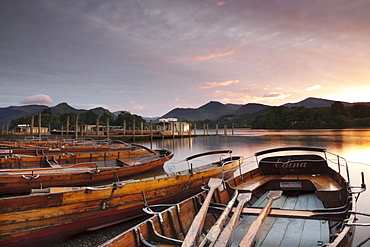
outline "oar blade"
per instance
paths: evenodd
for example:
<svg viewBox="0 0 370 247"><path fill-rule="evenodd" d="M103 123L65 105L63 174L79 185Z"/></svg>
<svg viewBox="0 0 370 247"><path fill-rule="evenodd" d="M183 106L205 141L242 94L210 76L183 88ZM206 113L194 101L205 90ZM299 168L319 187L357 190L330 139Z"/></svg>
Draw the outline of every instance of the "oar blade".
<svg viewBox="0 0 370 247"><path fill-rule="evenodd" d="M267 199L270 199L275 200L281 197L283 192L282 190L273 190L269 191L269 192L267 196Z"/></svg>
<svg viewBox="0 0 370 247"><path fill-rule="evenodd" d="M195 245L204 225L205 220L208 208L212 198L214 191L221 185L223 180L218 178L211 178L208 183L209 191L204 201L202 206L197 214L194 218L192 223L184 240L182 246L185 247L191 246L195 246Z"/></svg>
<svg viewBox="0 0 370 247"><path fill-rule="evenodd" d="M253 194L250 193L243 193L239 194L237 199L238 199L239 202L244 202L244 203L249 201L251 199L251 195Z"/></svg>

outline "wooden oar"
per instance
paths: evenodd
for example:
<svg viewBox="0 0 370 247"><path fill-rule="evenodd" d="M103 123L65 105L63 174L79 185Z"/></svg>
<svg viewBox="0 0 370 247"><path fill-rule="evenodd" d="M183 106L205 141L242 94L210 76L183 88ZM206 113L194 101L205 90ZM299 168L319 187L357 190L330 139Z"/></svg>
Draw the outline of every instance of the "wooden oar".
<svg viewBox="0 0 370 247"><path fill-rule="evenodd" d="M229 202L220 216L216 222L212 227L206 236L200 244L199 247L207 246L209 247L213 246L219 235L231 210L236 200L238 195L238 191L236 189L235 192L232 198Z"/></svg>
<svg viewBox="0 0 370 247"><path fill-rule="evenodd" d="M209 205L213 195L214 191L221 185L222 181L222 179L215 178L211 178L209 181L208 186L210 189L203 203L203 204L198 213L195 217L183 242L182 246L185 247L195 246L197 240L203 228L205 220Z"/></svg>
<svg viewBox="0 0 370 247"><path fill-rule="evenodd" d="M267 203L257 218L252 224L249 229L247 233L243 238L239 245L239 246L243 247L247 247L254 246L256 245L260 237L262 229L262 225L270 211L273 201L281 197L282 193L281 189L280 191L269 191L268 196L267 194L268 201Z"/></svg>
<svg viewBox="0 0 370 247"><path fill-rule="evenodd" d="M216 247L222 247L231 245L232 240L233 241L234 237L235 229L241 212L243 208L245 203L249 201L251 197L251 193L242 193L244 194L239 194L238 199L239 202L235 211L233 215L221 233L214 245Z"/></svg>

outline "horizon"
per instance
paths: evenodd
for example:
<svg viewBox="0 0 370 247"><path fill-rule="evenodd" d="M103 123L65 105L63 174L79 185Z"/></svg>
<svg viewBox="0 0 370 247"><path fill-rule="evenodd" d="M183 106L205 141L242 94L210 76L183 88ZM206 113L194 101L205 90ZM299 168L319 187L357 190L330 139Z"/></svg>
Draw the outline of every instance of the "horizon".
<svg viewBox="0 0 370 247"><path fill-rule="evenodd" d="M34 104L51 106L57 102L65 102L77 109L87 109L102 107L112 112L127 111L138 115L150 117L160 116L176 108L195 108L210 101L243 105L253 103L276 106L312 97L351 103L368 101L370 93L370 29L369 0L350 1L293 0L267 1L241 0L229 1L186 1L159 0L155 2L129 0L120 2L112 1L96 2L91 0L71 1L54 1L42 0L24 1L2 0L0 11L0 53L2 58L0 62L0 107Z"/></svg>
<svg viewBox="0 0 370 247"><path fill-rule="evenodd" d="M207 104L212 102L216 102L221 103L225 105L229 104L238 105L242 106L250 104L259 104L273 107L276 106L280 106L288 104L295 104L311 98L315 99L332 101L336 101L337 100L335 100L313 97L311 97L311 96L296 102L288 102L278 105L271 105L253 102L251 102L244 104L238 104L229 102L227 103L223 103L218 101L212 100L209 101L198 106L185 108L179 107L174 108L165 113L162 114L158 116L147 116L141 115L124 110L121 110L111 111L108 109L101 106L93 107L94 108L85 109L77 108L67 102L61 102L54 105L33 104L21 105L17 106L15 105L4 107L0 107L1 108L15 107L19 107L31 105L35 105L51 107L55 107L59 105L64 103L77 110L90 110L98 108L103 108L108 110L112 113L125 111L130 113L131 114L135 114L145 118L156 118L161 117L165 115L171 111L178 108L181 109L197 109ZM337 101L337 102L353 104L370 103L370 101L358 102Z"/></svg>

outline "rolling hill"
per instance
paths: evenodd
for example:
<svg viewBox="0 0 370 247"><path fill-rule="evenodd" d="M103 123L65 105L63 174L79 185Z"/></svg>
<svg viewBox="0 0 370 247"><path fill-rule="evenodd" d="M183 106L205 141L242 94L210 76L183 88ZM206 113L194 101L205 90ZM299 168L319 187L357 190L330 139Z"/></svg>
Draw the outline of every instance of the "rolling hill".
<svg viewBox="0 0 370 247"><path fill-rule="evenodd" d="M237 117L249 115L254 117L264 112L273 106L255 103L250 103L243 105L229 103L225 104L215 101L211 101L197 108L176 108L165 114L160 118L176 118L181 121L193 121L209 119L214 120L222 117L226 118L231 117ZM24 106L11 106L3 108L0 108L0 123L9 123L13 120L30 114L37 114L49 107L44 105L26 105ZM310 97L295 103L287 103L280 106L284 107L293 108L303 106L307 108L325 107L329 107L336 101L318 98ZM50 108L54 114L75 113L80 114L89 110L76 109L64 102ZM101 107L98 107L90 110L101 116L108 110ZM363 102L355 103L341 102L345 105L364 104L370 106L370 102ZM126 111L118 111L113 114L121 113Z"/></svg>

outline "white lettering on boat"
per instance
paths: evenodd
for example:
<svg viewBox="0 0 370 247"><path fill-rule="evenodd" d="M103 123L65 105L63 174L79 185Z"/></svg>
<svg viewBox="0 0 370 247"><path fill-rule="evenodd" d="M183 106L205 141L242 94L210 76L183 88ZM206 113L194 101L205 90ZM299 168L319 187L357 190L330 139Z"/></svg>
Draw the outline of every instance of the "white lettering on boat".
<svg viewBox="0 0 370 247"><path fill-rule="evenodd" d="M275 164L275 168L280 169L293 169L297 168L299 169L303 169L307 167L307 162L295 162L290 159L286 162L282 162L279 158Z"/></svg>

